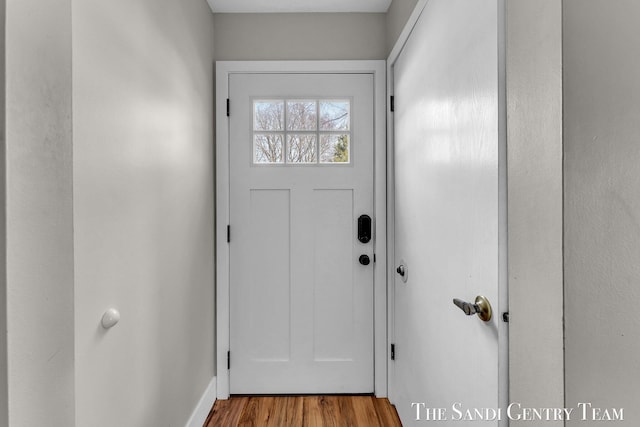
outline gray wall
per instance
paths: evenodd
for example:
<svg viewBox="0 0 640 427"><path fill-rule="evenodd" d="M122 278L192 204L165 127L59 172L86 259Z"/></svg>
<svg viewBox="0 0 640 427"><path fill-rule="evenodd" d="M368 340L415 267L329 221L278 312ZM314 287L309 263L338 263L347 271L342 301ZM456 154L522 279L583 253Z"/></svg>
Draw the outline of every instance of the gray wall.
<svg viewBox="0 0 640 427"><path fill-rule="evenodd" d="M508 226L509 294L510 400L531 407L563 407L563 348L562 181L562 36L561 2L553 0L508 0L507 5L507 47L506 56L507 78ZM562 421L545 423L545 425L562 425Z"/></svg>
<svg viewBox="0 0 640 427"><path fill-rule="evenodd" d="M285 14L275 13L273 14L215 14L215 60L357 60L386 59L385 13L293 13Z"/></svg>
<svg viewBox="0 0 640 427"><path fill-rule="evenodd" d="M184 425L212 377L214 365L213 250L213 67L213 18L205 2L168 0L129 3L62 0L46 4L33 0L10 0L6 6L6 40L3 36L3 82L0 136L6 136L6 157L1 163L6 175L6 194L2 194L6 213L6 266L2 264L3 308L0 330L5 331L5 318L10 333L0 341L0 425L106 425ZM106 333L98 326L103 311L113 305L124 314L120 325Z"/></svg>
<svg viewBox="0 0 640 427"><path fill-rule="evenodd" d="M73 3L74 226L76 286L76 426L183 426L214 374L214 312L213 221L214 215L213 146L213 16L204 0L150 0L126 1L81 0ZM99 325L102 314L109 306L119 309L123 319L114 328L104 332Z"/></svg>
<svg viewBox="0 0 640 427"><path fill-rule="evenodd" d="M389 54L394 46L406 23L413 11L418 1L419 0L393 0L386 14L386 53Z"/></svg>
<svg viewBox="0 0 640 427"><path fill-rule="evenodd" d="M0 426L8 425L7 362L7 329L6 278L6 217L5 213L6 203L6 194L5 190L6 180L5 145L5 114L6 110L5 99L5 23L6 0L0 0L0 46L1 50L0 55L0 199L2 206L0 209L0 239Z"/></svg>
<svg viewBox="0 0 640 427"><path fill-rule="evenodd" d="M640 312L637 307L640 296L640 143L640 70L638 19L640 12L640 3L634 0L564 0L564 4L565 192L565 301L566 335L566 385L567 403L570 407L578 402L593 402L593 406L625 408L625 425L640 425L640 414L637 409L640 392L638 355L640 351ZM578 422L585 426L602 424L597 422Z"/></svg>
<svg viewBox="0 0 640 427"><path fill-rule="evenodd" d="M8 0L6 10L6 146L7 289L9 426L74 426L74 338L72 185L71 90L71 0L44 2L37 0Z"/></svg>

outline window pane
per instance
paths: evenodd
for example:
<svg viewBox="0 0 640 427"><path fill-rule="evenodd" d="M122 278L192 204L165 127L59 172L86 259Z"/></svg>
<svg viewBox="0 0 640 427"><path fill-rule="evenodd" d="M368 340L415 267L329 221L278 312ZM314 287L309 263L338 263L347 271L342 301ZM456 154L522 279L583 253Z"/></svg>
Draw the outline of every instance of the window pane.
<svg viewBox="0 0 640 427"><path fill-rule="evenodd" d="M254 134L254 163L283 163L284 160L283 155L283 135L279 134Z"/></svg>
<svg viewBox="0 0 640 427"><path fill-rule="evenodd" d="M322 134L320 137L320 163L350 163L350 146L349 135L345 134L341 135L329 134Z"/></svg>
<svg viewBox="0 0 640 427"><path fill-rule="evenodd" d="M316 135L287 135L287 163L317 163L316 148Z"/></svg>
<svg viewBox="0 0 640 427"><path fill-rule="evenodd" d="M287 101L287 130L294 131L313 131L317 129L317 105L315 101L308 101L296 100L296 101Z"/></svg>
<svg viewBox="0 0 640 427"><path fill-rule="evenodd" d="M259 131L279 131L284 130L284 101L272 100L261 100L257 101L254 101L254 130Z"/></svg>
<svg viewBox="0 0 640 427"><path fill-rule="evenodd" d="M333 100L331 101L320 101L320 130L331 131L338 131L349 130L350 126L350 101L346 100Z"/></svg>

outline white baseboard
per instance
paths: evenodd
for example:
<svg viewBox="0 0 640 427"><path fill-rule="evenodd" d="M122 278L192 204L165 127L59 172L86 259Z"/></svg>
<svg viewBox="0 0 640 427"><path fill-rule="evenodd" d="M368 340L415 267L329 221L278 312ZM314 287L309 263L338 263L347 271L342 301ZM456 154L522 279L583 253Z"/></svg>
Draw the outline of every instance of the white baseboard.
<svg viewBox="0 0 640 427"><path fill-rule="evenodd" d="M185 427L202 427L207 418L212 407L216 400L217 392L217 383L216 378L214 376L199 401Z"/></svg>

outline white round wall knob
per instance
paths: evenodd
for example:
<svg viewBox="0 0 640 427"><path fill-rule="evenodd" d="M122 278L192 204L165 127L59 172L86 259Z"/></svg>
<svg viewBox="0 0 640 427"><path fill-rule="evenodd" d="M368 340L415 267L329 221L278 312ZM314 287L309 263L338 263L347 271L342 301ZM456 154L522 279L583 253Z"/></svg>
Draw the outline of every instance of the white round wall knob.
<svg viewBox="0 0 640 427"><path fill-rule="evenodd" d="M114 326L119 322L120 318L120 313L117 309L111 308L104 313L104 314L101 321L102 325L105 329L108 329Z"/></svg>

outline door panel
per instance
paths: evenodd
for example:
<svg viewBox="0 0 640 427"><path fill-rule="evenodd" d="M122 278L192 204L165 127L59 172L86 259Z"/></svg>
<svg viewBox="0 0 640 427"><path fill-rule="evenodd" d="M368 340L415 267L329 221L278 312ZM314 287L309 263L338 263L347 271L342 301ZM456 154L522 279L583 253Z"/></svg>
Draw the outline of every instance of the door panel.
<svg viewBox="0 0 640 427"><path fill-rule="evenodd" d="M394 115L395 175L395 251L397 263L403 259L409 272L405 284L397 274L395 284L396 404L406 426L416 422L416 409L411 402L424 402L427 408L446 408L447 425L467 425L468 421L457 420L452 405L459 401L462 411L469 408L498 408L498 351L499 293L499 190L498 3L494 0L431 0L427 4L394 68L395 111ZM451 302L456 297L473 303L477 295L485 295L493 306L495 316L487 323L475 316L468 316ZM486 421L483 425L497 426L498 421ZM426 410L419 418L426 421Z"/></svg>
<svg viewBox="0 0 640 427"><path fill-rule="evenodd" d="M254 238L247 257L248 274L253 283L263 282L270 285L237 289L245 292L238 295L241 301L244 301L253 308L248 314L250 323L254 329L254 342L245 349L251 357L269 361L288 361L290 357L290 346L291 342L290 331L290 261L281 255L289 253L290 243L290 190L265 189L250 191L250 220L251 234Z"/></svg>
<svg viewBox="0 0 640 427"><path fill-rule="evenodd" d="M357 241L357 216L373 213L373 77L368 74L231 74L229 84L231 109L230 120L230 212L232 236L230 244L230 346L231 354L230 391L236 394L305 393L364 393L373 391L373 265L361 265L358 260L361 253L373 258L373 241L364 244Z"/></svg>
<svg viewBox="0 0 640 427"><path fill-rule="evenodd" d="M314 248L315 256L314 268L315 272L314 291L314 361L348 360L352 360L353 356L352 341L354 334L353 320L334 315L334 313L354 313L354 305L354 270L359 266L353 262L355 255L353 245L354 227L353 190L313 190L313 206L315 230Z"/></svg>

